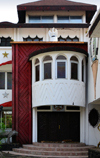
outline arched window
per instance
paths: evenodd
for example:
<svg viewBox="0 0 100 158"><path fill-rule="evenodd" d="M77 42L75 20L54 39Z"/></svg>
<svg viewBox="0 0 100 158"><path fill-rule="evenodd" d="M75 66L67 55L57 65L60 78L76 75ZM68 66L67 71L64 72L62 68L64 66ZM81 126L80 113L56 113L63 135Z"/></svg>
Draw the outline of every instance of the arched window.
<svg viewBox="0 0 100 158"><path fill-rule="evenodd" d="M51 79L52 78L51 69L52 58L50 56L46 56L43 61L44 67L44 79Z"/></svg>
<svg viewBox="0 0 100 158"><path fill-rule="evenodd" d="M77 81L78 77L78 59L74 56L72 56L70 60L71 62L71 79L76 79Z"/></svg>
<svg viewBox="0 0 100 158"><path fill-rule="evenodd" d="M56 58L57 67L57 71L56 75L57 73L57 78L66 78L67 74L66 73L66 61L67 61L65 56L61 55Z"/></svg>
<svg viewBox="0 0 100 158"><path fill-rule="evenodd" d="M40 68L40 64L39 59L36 59L35 62L35 80L36 82L39 81Z"/></svg>
<svg viewBox="0 0 100 158"><path fill-rule="evenodd" d="M82 60L82 80L84 83L84 60Z"/></svg>

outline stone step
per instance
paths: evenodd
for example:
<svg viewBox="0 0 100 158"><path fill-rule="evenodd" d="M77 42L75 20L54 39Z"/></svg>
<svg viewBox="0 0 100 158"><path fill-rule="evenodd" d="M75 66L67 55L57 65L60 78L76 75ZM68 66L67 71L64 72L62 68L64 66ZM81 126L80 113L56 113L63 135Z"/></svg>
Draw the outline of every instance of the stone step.
<svg viewBox="0 0 100 158"><path fill-rule="evenodd" d="M88 156L51 156L39 155L27 154L23 153L19 153L12 151L3 151L3 152L5 155L3 156L6 156L6 153L8 155L9 154L10 155L18 155L16 156L20 158L20 156L24 156L21 158L28 158L26 157L30 158L34 157L32 158L88 158ZM11 157L12 157L13 156L11 156Z"/></svg>
<svg viewBox="0 0 100 158"><path fill-rule="evenodd" d="M81 147L85 146L85 143L33 143L34 146L38 146L47 147Z"/></svg>
<svg viewBox="0 0 100 158"><path fill-rule="evenodd" d="M35 150L44 151L88 151L88 149L92 148L95 146L90 146L76 147L44 147L40 146L28 145L23 145L23 148L31 150Z"/></svg>
<svg viewBox="0 0 100 158"><path fill-rule="evenodd" d="M35 155L39 155L52 156L84 156L82 155L87 156L88 155L88 151L45 151L31 150L23 148L15 148L12 150L18 153L23 153Z"/></svg>

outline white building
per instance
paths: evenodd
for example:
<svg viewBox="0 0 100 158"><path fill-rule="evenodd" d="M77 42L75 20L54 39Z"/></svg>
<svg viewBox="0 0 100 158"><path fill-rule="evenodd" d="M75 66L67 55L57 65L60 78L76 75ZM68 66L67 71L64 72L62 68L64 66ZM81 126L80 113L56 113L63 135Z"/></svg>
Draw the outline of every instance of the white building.
<svg viewBox="0 0 100 158"><path fill-rule="evenodd" d="M12 113L12 120L13 124L12 128L18 132L17 141L21 143L28 143L40 141L61 141L65 139L95 145L94 141L90 140L89 130L92 128L88 121L89 108L91 109L93 105L88 105L95 100L93 100L94 95L91 90L91 94L87 94L87 86L89 91L91 83L93 87L92 78L87 82L86 71L88 66L90 68L90 57L87 61L89 52L88 47L88 42L89 38L86 35L91 20L96 10L96 6L94 5L73 2L65 0L58 1L48 0L41 1L23 4L17 6L19 21L16 25L8 22L1 22L0 25L0 99L0 105L4 106L1 118L3 114L7 119L7 115ZM97 90L97 100L99 97L99 90ZM8 122L5 118L6 126L8 126ZM12 73L12 83L11 80L11 71ZM11 40L12 46L9 44ZM92 75L91 71L88 72Z"/></svg>

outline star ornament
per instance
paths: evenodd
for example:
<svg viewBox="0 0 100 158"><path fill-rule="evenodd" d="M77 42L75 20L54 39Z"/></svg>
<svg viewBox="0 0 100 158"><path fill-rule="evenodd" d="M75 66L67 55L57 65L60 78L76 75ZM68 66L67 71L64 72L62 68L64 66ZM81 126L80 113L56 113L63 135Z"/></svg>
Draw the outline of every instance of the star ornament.
<svg viewBox="0 0 100 158"><path fill-rule="evenodd" d="M7 52L3 53L2 53L4 58L7 57L8 58L9 53L5 53Z"/></svg>
<svg viewBox="0 0 100 158"><path fill-rule="evenodd" d="M9 93L4 92L6 93L2 94L4 97L4 98L8 98Z"/></svg>

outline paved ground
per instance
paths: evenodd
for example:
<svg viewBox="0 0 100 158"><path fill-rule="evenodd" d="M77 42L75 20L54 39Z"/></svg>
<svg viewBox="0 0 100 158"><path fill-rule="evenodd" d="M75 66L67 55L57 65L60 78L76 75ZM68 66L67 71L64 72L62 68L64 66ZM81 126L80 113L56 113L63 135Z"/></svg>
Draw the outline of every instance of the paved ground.
<svg viewBox="0 0 100 158"><path fill-rule="evenodd" d="M26 156L21 156L8 154L3 153L2 155L2 152L0 152L0 158L32 158L34 157Z"/></svg>

